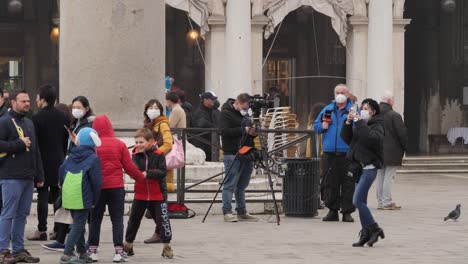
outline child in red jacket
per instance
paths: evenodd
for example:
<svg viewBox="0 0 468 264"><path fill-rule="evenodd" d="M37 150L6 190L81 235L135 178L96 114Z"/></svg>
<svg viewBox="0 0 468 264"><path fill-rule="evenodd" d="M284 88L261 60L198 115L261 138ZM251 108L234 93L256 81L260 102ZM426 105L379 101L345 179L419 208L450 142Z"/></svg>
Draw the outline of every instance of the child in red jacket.
<svg viewBox="0 0 468 264"><path fill-rule="evenodd" d="M166 173L166 164L165 157L162 151L158 149L154 142L153 134L149 129L145 128L137 130L135 137L135 147L132 159L136 166L142 171L145 176L146 180L142 182L136 182L134 187L135 195L130 214L125 237L124 251L130 256L134 255L133 247L133 243L136 237L142 219L147 209L151 212L155 222L160 223L162 227L161 234L161 238L164 245L162 256L168 258L173 258L173 252L170 246L170 242L172 238L172 232L168 214L168 207L160 187L160 182L165 181Z"/></svg>

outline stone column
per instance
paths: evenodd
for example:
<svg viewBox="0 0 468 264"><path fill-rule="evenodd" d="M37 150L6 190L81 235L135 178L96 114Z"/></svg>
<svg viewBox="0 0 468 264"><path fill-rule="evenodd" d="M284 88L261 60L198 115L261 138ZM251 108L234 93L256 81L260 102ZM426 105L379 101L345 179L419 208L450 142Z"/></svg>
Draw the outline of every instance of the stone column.
<svg viewBox="0 0 468 264"><path fill-rule="evenodd" d="M221 105L226 99L224 95L226 89L224 79L225 75L224 71L225 51L225 18L221 16L214 17L210 17L208 21L211 30L207 33L205 41L205 59L206 63L205 68L205 91L214 91L219 98Z"/></svg>
<svg viewBox="0 0 468 264"><path fill-rule="evenodd" d="M252 54L251 49L252 45L251 34L251 0L228 0L226 7L226 18L225 59L225 88L224 86L222 97L234 97L241 93L245 92L252 93Z"/></svg>
<svg viewBox="0 0 468 264"><path fill-rule="evenodd" d="M368 45L368 55L367 96L376 100L379 102L385 90L393 90L393 15L392 0L370 0L368 10L369 14Z"/></svg>
<svg viewBox="0 0 468 264"><path fill-rule="evenodd" d="M368 19L364 16L354 16L349 19L350 23L350 30L348 31L347 42L347 49L346 53L347 57L346 62L346 68L347 84L351 92L358 98L358 102L360 102L367 97L367 56L368 34Z"/></svg>
<svg viewBox="0 0 468 264"><path fill-rule="evenodd" d="M257 94L263 94L263 42L264 38L263 37L264 27L268 22L268 18L262 15L259 15L252 18L252 80L252 95Z"/></svg>
<svg viewBox="0 0 468 264"><path fill-rule="evenodd" d="M85 0L67 0L60 2L61 23L60 46L60 98L62 103L71 103L72 98L78 95L85 95L90 101L91 106L96 114L105 114L109 116L115 128L137 128L142 126L144 104L151 98L155 98L164 103L165 45L165 1L142 0L125 1L121 0L107 1Z"/></svg>
<svg viewBox="0 0 468 264"><path fill-rule="evenodd" d="M393 19L393 65L394 75L393 92L395 99L393 109L399 113L403 116L404 110L404 101L405 95L404 90L405 74L405 27L410 23L410 19Z"/></svg>

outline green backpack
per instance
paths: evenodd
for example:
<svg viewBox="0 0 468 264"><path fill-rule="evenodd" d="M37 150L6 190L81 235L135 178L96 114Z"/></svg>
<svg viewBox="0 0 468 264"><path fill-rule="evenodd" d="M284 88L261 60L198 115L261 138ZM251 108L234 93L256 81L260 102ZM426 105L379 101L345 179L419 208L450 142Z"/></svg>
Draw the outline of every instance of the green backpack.
<svg viewBox="0 0 468 264"><path fill-rule="evenodd" d="M69 171L68 170L65 176L65 180L62 187L62 207L66 209L75 210L79 210L84 209L82 189L83 175L83 171L75 174Z"/></svg>

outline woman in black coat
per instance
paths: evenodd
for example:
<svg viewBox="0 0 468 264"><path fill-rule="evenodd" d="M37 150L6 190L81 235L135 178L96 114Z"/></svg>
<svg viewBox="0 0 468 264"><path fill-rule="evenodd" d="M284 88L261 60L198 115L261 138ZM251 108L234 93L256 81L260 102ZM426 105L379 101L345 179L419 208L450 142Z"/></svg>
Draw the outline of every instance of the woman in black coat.
<svg viewBox="0 0 468 264"><path fill-rule="evenodd" d="M358 210L362 228L359 241L353 244L354 247L363 247L366 243L371 247L377 242L379 237L384 238L384 232L375 221L367 205L367 198L369 190L376 178L377 170L382 167L383 161L384 120L380 112L379 106L377 102L371 99L365 99L361 105L361 114L350 113L341 131L341 138L350 146L347 157L351 164L348 171L348 176L355 178L357 183L353 199L353 203Z"/></svg>

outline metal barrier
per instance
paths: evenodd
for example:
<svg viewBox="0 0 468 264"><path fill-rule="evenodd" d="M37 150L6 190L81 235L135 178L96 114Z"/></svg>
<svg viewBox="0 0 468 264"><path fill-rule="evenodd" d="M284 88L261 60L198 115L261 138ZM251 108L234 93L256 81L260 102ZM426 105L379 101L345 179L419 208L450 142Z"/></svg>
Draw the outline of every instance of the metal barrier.
<svg viewBox="0 0 468 264"><path fill-rule="evenodd" d="M214 128L186 128L184 129L172 129L171 132L181 139L184 147L184 152L186 152L186 144L188 140L195 139L212 147L212 160L219 161L219 153L222 149L220 145L215 143L220 142L219 138L223 130ZM205 179L186 186L186 169L185 166L177 170L177 188L176 190L178 203L210 203L213 199L208 199L186 200L185 195L188 193L215 193L217 190L196 190L193 188L223 175L224 171L220 173L210 176ZM273 129L262 129L257 132L267 134L271 133L278 134L286 133L287 134L301 134L304 135L288 143L283 146L268 152L268 156L272 156L279 152L301 143L309 139L314 139L315 135L314 131L310 130ZM310 152L314 156L316 156L316 144L316 140L311 140L310 148ZM258 203L271 202L267 199L247 199L246 202L256 202ZM246 190L247 193L268 193L272 190ZM211 133L212 142L209 142L201 136L208 134ZM218 203L222 201L217 200Z"/></svg>

